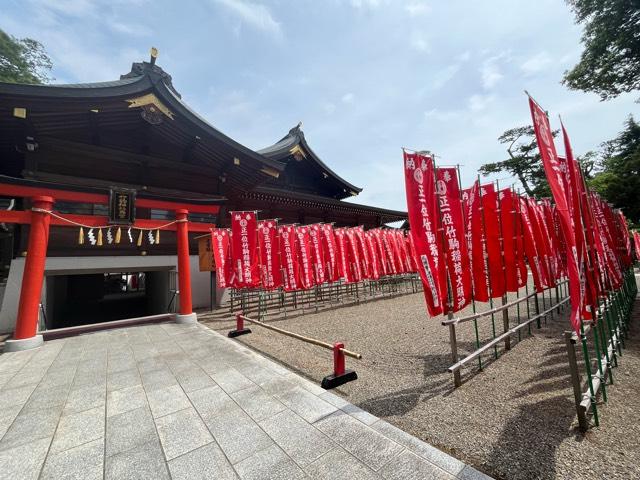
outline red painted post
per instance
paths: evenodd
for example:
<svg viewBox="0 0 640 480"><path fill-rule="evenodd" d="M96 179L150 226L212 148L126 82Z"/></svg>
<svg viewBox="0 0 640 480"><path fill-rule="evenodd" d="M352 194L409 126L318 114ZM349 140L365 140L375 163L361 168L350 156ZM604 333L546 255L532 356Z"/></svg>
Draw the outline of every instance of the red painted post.
<svg viewBox="0 0 640 480"><path fill-rule="evenodd" d="M176 212L177 228L176 232L177 236L178 278L179 282L180 304L180 315L190 315L192 312L192 299L190 269L189 247L188 230L188 221L187 223L188 210L179 208Z"/></svg>
<svg viewBox="0 0 640 480"><path fill-rule="evenodd" d="M345 374L345 356L342 350L344 348L344 344L341 342L336 342L333 347L334 361L334 376L339 376Z"/></svg>
<svg viewBox="0 0 640 480"><path fill-rule="evenodd" d="M242 313L238 313L236 316L236 324L237 322L236 330L239 331L243 330L244 328L244 322L243 318Z"/></svg>
<svg viewBox="0 0 640 480"><path fill-rule="evenodd" d="M45 212L52 210L54 199L49 196L36 196L31 199L33 209L43 210L45 211L32 211L27 252L23 276L14 339L19 340L28 339L36 336L37 332L39 313L39 307L43 283L50 224L50 214Z"/></svg>

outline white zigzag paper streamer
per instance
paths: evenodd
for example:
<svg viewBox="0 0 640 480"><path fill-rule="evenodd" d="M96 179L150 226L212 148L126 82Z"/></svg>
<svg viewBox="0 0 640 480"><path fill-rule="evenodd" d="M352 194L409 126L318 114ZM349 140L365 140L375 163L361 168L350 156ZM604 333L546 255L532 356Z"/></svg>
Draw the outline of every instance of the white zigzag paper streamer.
<svg viewBox="0 0 640 480"><path fill-rule="evenodd" d="M93 228L92 228L88 230L87 235L88 238L91 245L96 245L96 239L93 230Z"/></svg>
<svg viewBox="0 0 640 480"><path fill-rule="evenodd" d="M133 238L131 230L131 228L129 228L127 232L128 234L128 236L130 243L133 243Z"/></svg>
<svg viewBox="0 0 640 480"><path fill-rule="evenodd" d="M112 244L113 242L113 237L111 229L109 228L107 231L106 235L108 244Z"/></svg>
<svg viewBox="0 0 640 480"><path fill-rule="evenodd" d="M148 230L148 240L150 244L154 244L155 243L155 239L153 233L154 232L150 230L149 232Z"/></svg>

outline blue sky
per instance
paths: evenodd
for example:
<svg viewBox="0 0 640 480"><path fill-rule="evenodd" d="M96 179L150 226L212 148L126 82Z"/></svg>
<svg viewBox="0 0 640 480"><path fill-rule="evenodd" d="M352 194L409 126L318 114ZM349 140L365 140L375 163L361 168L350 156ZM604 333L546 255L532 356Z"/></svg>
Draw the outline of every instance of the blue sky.
<svg viewBox="0 0 640 480"><path fill-rule="evenodd" d="M354 201L395 209L405 209L400 147L432 150L447 164L461 163L463 184L471 184L481 164L507 158L496 138L507 128L531 123L524 88L550 112L557 127L557 114L562 114L578 155L615 136L629 113L639 114L635 94L601 103L596 95L570 91L560 84L562 73L579 59L581 29L562 0L486 0L481 2L457 0L270 0L2 0L0 27L16 37L30 36L42 42L53 60L56 83L112 80L129 71L132 61L148 60L151 45L161 52L157 63L172 75L174 84L187 103L220 130L254 150L276 142L301 120L309 144L331 168L364 191Z"/></svg>

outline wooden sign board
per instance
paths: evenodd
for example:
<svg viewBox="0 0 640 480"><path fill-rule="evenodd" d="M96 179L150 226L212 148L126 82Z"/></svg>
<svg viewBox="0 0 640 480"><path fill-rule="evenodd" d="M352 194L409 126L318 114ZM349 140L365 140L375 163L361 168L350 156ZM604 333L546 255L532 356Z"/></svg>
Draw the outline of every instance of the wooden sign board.
<svg viewBox="0 0 640 480"><path fill-rule="evenodd" d="M122 225L132 225L135 221L135 190L117 189L111 189L110 192L109 215L109 224Z"/></svg>
<svg viewBox="0 0 640 480"><path fill-rule="evenodd" d="M199 268L199 271L215 271L215 266L212 252L211 237L212 236L208 235L202 237L198 239Z"/></svg>

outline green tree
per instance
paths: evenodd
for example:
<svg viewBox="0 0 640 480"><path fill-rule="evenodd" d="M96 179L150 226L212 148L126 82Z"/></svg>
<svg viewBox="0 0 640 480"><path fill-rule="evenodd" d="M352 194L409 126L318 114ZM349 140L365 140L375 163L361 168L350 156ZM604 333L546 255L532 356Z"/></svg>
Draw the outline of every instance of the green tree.
<svg viewBox="0 0 640 480"><path fill-rule="evenodd" d="M540 197L550 196L550 190L545 175L537 145L533 126L524 126L510 129L504 132L498 139L500 143L505 145L509 158L502 161L484 164L479 171L485 176L493 173L506 172L518 178L526 193L531 196ZM554 137L558 134L557 130L552 133Z"/></svg>
<svg viewBox="0 0 640 480"><path fill-rule="evenodd" d="M566 0L575 14L576 23L584 25L584 32L581 41L584 47L579 63L565 73L563 83L570 88L599 94L602 100L615 97L624 92L629 92L640 89L640 0Z"/></svg>
<svg viewBox="0 0 640 480"><path fill-rule="evenodd" d="M50 79L47 75L53 66L41 43L30 38L17 39L0 30L0 81L12 83L47 83Z"/></svg>
<svg viewBox="0 0 640 480"><path fill-rule="evenodd" d="M640 126L631 115L625 123L625 128L616 138L603 144L602 156L599 166L600 170L589 182L589 186L617 208L621 208L630 222L636 224L640 223Z"/></svg>

